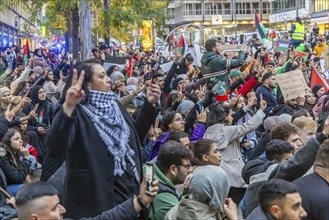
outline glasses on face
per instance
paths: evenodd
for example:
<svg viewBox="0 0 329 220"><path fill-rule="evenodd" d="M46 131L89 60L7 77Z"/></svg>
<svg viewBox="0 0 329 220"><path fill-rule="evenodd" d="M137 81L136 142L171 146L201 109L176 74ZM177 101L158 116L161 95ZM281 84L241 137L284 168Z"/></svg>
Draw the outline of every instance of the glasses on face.
<svg viewBox="0 0 329 220"><path fill-rule="evenodd" d="M180 122L181 123L185 123L185 119L183 118L176 118L178 119L173 119L173 121Z"/></svg>
<svg viewBox="0 0 329 220"><path fill-rule="evenodd" d="M191 168L191 164L190 163L188 164L180 164L176 166L182 166L186 168L186 169L190 169Z"/></svg>

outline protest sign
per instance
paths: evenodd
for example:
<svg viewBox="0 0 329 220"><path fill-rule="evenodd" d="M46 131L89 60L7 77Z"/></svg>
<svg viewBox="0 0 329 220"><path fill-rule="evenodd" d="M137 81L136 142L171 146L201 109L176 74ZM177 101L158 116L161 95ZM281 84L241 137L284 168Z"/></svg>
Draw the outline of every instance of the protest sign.
<svg viewBox="0 0 329 220"><path fill-rule="evenodd" d="M236 50L241 48L237 45L239 44L226 44L224 45L220 45L220 49L223 51L228 50Z"/></svg>
<svg viewBox="0 0 329 220"><path fill-rule="evenodd" d="M295 70L297 71L292 71L285 73L276 75L276 79L282 92L285 101L297 98L305 95L306 91L308 88L305 79L301 70Z"/></svg>

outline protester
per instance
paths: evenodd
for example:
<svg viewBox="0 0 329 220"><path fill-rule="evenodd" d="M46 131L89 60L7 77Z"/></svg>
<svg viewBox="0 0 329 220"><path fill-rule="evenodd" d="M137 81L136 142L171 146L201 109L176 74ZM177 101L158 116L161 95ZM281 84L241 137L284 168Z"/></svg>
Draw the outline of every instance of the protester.
<svg viewBox="0 0 329 220"><path fill-rule="evenodd" d="M43 169L45 179L49 179L60 166L63 161L54 159L66 154L67 165L66 183L64 187L64 204L67 209L67 217L73 218L92 217L112 208L138 193L142 175L140 149L140 141L144 139L157 114L155 106L160 96L160 88L152 83L148 88L147 99L143 106L137 119L133 122L129 115L117 101L111 90L110 80L106 75L100 61L94 60L86 60L76 66L76 70L69 78L63 93L63 104L55 116L53 122L48 131L47 140L48 154L45 162L49 165ZM109 169L103 170L104 166L108 165Z"/></svg>
<svg viewBox="0 0 329 220"><path fill-rule="evenodd" d="M266 183L260 188L259 193L259 200L260 206L255 209L247 218L246 220L262 219L267 220L276 219L274 220L285 219L293 219L300 220L308 215L302 207L302 200L298 191L296 187L292 184L286 181L282 180L273 180Z"/></svg>

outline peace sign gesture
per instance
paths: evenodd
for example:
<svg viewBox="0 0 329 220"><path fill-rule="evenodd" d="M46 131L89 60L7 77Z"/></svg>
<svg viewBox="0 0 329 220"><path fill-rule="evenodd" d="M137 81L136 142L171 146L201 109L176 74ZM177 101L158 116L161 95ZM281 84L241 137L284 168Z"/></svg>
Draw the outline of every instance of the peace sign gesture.
<svg viewBox="0 0 329 220"><path fill-rule="evenodd" d="M8 122L11 122L15 116L14 112L9 109L11 109L11 105L13 104L10 103L7 108L4 114L5 118L5 120L6 118Z"/></svg>
<svg viewBox="0 0 329 220"><path fill-rule="evenodd" d="M265 110L267 106L267 103L264 99L263 101L263 97L261 93L260 95L260 110L263 111Z"/></svg>
<svg viewBox="0 0 329 220"><path fill-rule="evenodd" d="M77 104L79 104L83 98L84 94L84 92L82 89L82 85L84 80L85 74L83 70L78 78L77 70L75 68L73 71L73 75L71 87L67 90L66 95L65 101L63 105L63 109L65 113L69 116L71 116Z"/></svg>

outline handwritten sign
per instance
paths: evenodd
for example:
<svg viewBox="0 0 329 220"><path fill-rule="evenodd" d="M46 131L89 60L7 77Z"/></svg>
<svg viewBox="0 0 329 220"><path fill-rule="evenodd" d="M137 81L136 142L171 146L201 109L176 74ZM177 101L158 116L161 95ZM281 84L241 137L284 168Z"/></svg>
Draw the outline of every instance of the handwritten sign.
<svg viewBox="0 0 329 220"><path fill-rule="evenodd" d="M285 101L297 98L298 97L303 96L305 95L308 88L305 79L301 70L295 70L297 71L292 71L285 73L276 75L276 79L282 92Z"/></svg>

